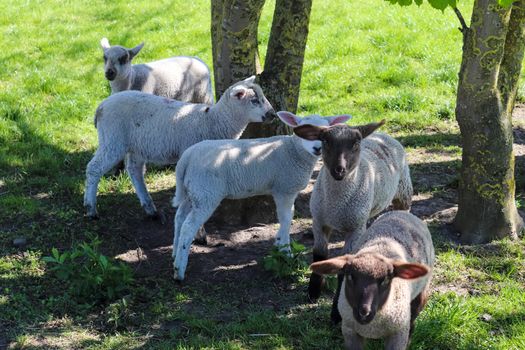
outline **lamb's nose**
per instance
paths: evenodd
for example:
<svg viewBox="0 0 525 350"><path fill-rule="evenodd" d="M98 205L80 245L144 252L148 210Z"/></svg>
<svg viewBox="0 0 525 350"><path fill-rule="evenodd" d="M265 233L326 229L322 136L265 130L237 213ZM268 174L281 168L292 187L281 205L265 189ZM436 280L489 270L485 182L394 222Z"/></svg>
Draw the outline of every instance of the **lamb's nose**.
<svg viewBox="0 0 525 350"><path fill-rule="evenodd" d="M364 305L359 308L359 315L364 318L370 315L370 311L371 311L369 306L366 306Z"/></svg>
<svg viewBox="0 0 525 350"><path fill-rule="evenodd" d="M321 153L321 147L313 147L314 152L316 155L320 155Z"/></svg>
<svg viewBox="0 0 525 350"><path fill-rule="evenodd" d="M343 166L339 165L338 164L335 168L335 172L338 174L340 174L344 173L345 169Z"/></svg>

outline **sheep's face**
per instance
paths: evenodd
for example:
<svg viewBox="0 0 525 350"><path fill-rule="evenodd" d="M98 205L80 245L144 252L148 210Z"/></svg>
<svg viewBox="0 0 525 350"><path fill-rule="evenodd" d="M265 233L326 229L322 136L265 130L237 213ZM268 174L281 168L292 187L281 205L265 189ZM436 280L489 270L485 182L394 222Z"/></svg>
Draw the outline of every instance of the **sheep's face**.
<svg viewBox="0 0 525 350"><path fill-rule="evenodd" d="M233 105L238 110L242 111L243 116L247 118L249 122L268 122L274 119L276 114L272 106L264 95L260 86L254 83L255 75L249 78L233 85L229 90L229 95Z"/></svg>
<svg viewBox="0 0 525 350"><path fill-rule="evenodd" d="M296 132L295 130L299 129L300 130L303 125L307 127L309 126L321 129L326 129L330 126L345 122L352 117L348 115L345 115L326 117L315 115L306 116L301 118L289 112L281 111L277 113L280 119L290 127L294 128L294 132L301 138L301 144L306 151L315 156L321 156L322 142L319 140L314 138L310 139L307 135L303 135L300 131Z"/></svg>
<svg viewBox="0 0 525 350"><path fill-rule="evenodd" d="M344 125L336 125L329 127L302 127L293 131L300 136L312 140L320 140L322 143L322 154L324 164L334 179L339 181L344 179L348 173L352 173L359 163L360 155L360 147L362 139L368 136L385 122L385 121L354 127Z"/></svg>
<svg viewBox="0 0 525 350"><path fill-rule="evenodd" d="M104 53L103 57L104 61L104 73L106 78L110 81L125 79L129 76L131 69L131 61L142 48L144 44L143 43L131 49L128 49L118 45L113 46L109 46L109 42L105 38L101 40L101 45Z"/></svg>
<svg viewBox="0 0 525 350"><path fill-rule="evenodd" d="M351 307L354 319L359 323L364 325L370 323L374 318L377 312L384 306L388 299L392 284L393 278L414 279L424 276L430 271L426 265L394 260L384 257L383 255L371 253L364 253L355 255L346 255L314 263L310 266L313 271L319 274L333 274L344 273L344 296L348 303Z"/></svg>

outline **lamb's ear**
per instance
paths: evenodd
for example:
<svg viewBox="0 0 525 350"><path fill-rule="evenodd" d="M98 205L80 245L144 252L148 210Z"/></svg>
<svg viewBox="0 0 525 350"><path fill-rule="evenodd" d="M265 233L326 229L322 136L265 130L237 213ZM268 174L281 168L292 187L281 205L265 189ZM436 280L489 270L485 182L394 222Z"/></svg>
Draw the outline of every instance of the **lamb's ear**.
<svg viewBox="0 0 525 350"><path fill-rule="evenodd" d="M140 44L133 48L128 50L128 51L130 55L130 60L134 58L140 51L143 47L144 46L144 42L140 43Z"/></svg>
<svg viewBox="0 0 525 350"><path fill-rule="evenodd" d="M243 80L242 83L249 84L253 84L255 82L256 76L254 75L251 76Z"/></svg>
<svg viewBox="0 0 525 350"><path fill-rule="evenodd" d="M110 45L108 39L105 37L100 40L100 44L103 50L106 50L110 48Z"/></svg>
<svg viewBox="0 0 525 350"><path fill-rule="evenodd" d="M280 120L289 126L293 128L297 127L298 126L300 122L300 118L293 114L293 113L286 111L279 111L275 114L277 114Z"/></svg>
<svg viewBox="0 0 525 350"><path fill-rule="evenodd" d="M363 139L371 134L378 128L385 124L385 120L384 119L377 123L372 123L355 127L355 128L359 130L362 136Z"/></svg>
<svg viewBox="0 0 525 350"><path fill-rule="evenodd" d="M405 279L415 279L424 276L429 272L429 268L426 265L417 263L409 263L401 261L393 261L394 269L394 276Z"/></svg>
<svg viewBox="0 0 525 350"><path fill-rule="evenodd" d="M305 124L294 128L293 131L295 134L301 138L311 141L321 140L322 138L322 134L327 127L321 127L313 125Z"/></svg>
<svg viewBox="0 0 525 350"><path fill-rule="evenodd" d="M345 255L337 257L331 259L315 262L310 265L310 269L314 272L318 274L337 274L341 272L344 267L351 259L351 255Z"/></svg>
<svg viewBox="0 0 525 350"><path fill-rule="evenodd" d="M247 93L247 88L241 85L235 85L237 86L233 86L230 92L230 97L235 97L240 100L241 99L245 97Z"/></svg>
<svg viewBox="0 0 525 350"><path fill-rule="evenodd" d="M324 117L328 120L330 126L337 124L341 124L345 123L353 117L350 115L339 115L337 116Z"/></svg>

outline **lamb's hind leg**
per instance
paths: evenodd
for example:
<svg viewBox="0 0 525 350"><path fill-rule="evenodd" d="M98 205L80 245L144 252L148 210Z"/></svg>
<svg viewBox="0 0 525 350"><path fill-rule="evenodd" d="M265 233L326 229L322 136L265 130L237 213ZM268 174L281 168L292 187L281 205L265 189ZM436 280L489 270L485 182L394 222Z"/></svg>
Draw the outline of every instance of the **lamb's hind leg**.
<svg viewBox="0 0 525 350"><path fill-rule="evenodd" d="M155 206L152 199L147 190L144 179L144 175L146 170L145 163L141 160L136 159L132 154L128 154L126 158L126 168L130 177L135 190L141 204L147 215L154 218L158 218L158 214Z"/></svg>
<svg viewBox="0 0 525 350"><path fill-rule="evenodd" d="M116 148L108 149L103 149L99 148L89 163L86 168L86 186L84 196L84 206L86 209L86 216L93 218L97 218L98 216L96 208L96 198L98 186L101 177L115 166L120 161L124 158L124 149L120 150Z"/></svg>
<svg viewBox="0 0 525 350"><path fill-rule="evenodd" d="M406 163L403 168L399 183L397 192L393 200L393 208L396 210L409 210L412 202L413 188L411 180L409 168Z"/></svg>
<svg viewBox="0 0 525 350"><path fill-rule="evenodd" d="M330 227L322 225L318 220L314 219L313 226L314 243L313 252L313 262L325 260L328 258L328 241L332 231ZM308 294L310 301L315 302L319 298L321 294L321 290L325 282L324 276L313 272L310 277L308 290Z"/></svg>

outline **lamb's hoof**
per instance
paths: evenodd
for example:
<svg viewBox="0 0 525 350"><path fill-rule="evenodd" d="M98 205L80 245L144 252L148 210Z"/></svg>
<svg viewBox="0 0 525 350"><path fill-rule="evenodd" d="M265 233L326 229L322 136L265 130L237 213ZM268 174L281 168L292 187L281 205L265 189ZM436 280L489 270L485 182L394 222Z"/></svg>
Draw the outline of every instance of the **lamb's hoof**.
<svg viewBox="0 0 525 350"><path fill-rule="evenodd" d="M163 225L167 224L166 223L166 216L163 211L158 212L156 211L152 214L147 214L147 218L150 220L154 221L158 221Z"/></svg>
<svg viewBox="0 0 525 350"><path fill-rule="evenodd" d="M201 237L195 237L194 242L194 243L198 245L207 246L207 237L205 236Z"/></svg>
<svg viewBox="0 0 525 350"><path fill-rule="evenodd" d="M97 212L95 211L96 212L90 211L88 210L84 216L88 219L91 220L99 220L99 217Z"/></svg>

